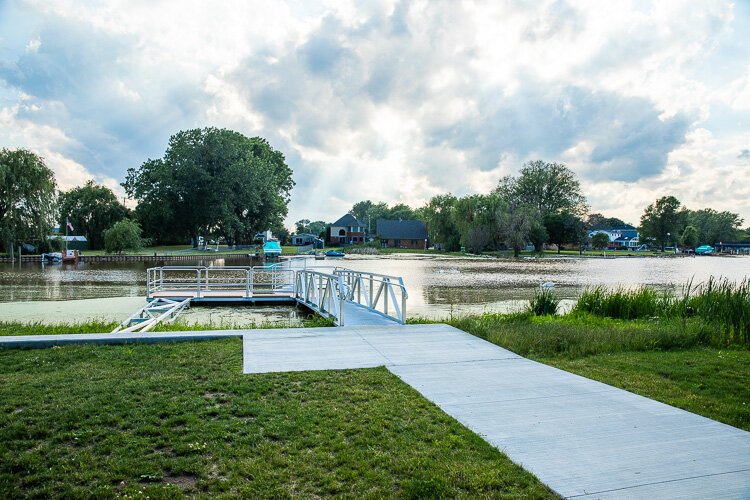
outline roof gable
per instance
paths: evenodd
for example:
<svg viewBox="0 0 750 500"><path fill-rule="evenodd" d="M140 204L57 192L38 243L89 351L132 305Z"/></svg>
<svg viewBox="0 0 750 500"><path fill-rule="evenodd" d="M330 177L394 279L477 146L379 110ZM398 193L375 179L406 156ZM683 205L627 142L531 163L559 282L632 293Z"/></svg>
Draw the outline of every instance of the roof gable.
<svg viewBox="0 0 750 500"><path fill-rule="evenodd" d="M364 227L364 223L355 218L351 213L347 213L331 225L334 226L355 226Z"/></svg>

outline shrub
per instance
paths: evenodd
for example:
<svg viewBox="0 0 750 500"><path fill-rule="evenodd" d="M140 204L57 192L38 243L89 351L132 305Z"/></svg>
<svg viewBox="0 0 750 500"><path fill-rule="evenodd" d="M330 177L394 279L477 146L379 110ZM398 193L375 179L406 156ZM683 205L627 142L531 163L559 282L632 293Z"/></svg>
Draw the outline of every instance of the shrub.
<svg viewBox="0 0 750 500"><path fill-rule="evenodd" d="M141 236L141 228L137 223L126 219L124 219L114 224L111 228L104 231L105 249L107 253L115 253L120 254L127 250L136 251L141 250L143 243Z"/></svg>
<svg viewBox="0 0 750 500"><path fill-rule="evenodd" d="M541 289L536 291L534 297L530 299L528 308L529 312L537 316L555 315L557 312L560 300L556 295L552 289Z"/></svg>

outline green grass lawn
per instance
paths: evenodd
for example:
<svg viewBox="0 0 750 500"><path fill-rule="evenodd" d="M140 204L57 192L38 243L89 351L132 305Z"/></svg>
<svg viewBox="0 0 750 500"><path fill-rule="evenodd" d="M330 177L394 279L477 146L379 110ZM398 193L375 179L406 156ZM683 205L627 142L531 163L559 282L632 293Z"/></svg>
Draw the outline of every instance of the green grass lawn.
<svg viewBox="0 0 750 500"><path fill-rule="evenodd" d="M224 496L253 498L302 496L395 497L465 497L550 498L555 496L532 476L382 368L359 370L243 375L241 342L234 340L118 346L67 346L49 350L0 350L0 497L100 497L171 498L183 496Z"/></svg>

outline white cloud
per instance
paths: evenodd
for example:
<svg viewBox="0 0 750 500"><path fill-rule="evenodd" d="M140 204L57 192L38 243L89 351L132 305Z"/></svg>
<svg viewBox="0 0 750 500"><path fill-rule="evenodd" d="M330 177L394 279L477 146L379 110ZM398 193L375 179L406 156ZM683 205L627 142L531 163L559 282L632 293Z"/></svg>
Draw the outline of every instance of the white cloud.
<svg viewBox="0 0 750 500"><path fill-rule="evenodd" d="M27 44L25 49L27 53L37 53L42 44L41 40L38 36L36 37L31 39Z"/></svg>
<svg viewBox="0 0 750 500"><path fill-rule="evenodd" d="M182 129L212 125L266 137L289 158L297 180L288 221L304 218L334 219L361 198L418 204L441 192L488 192L502 175L515 173L526 159L565 161L582 176L592 208L636 222L644 206L662 194L673 193L688 205L703 204L740 211L750 220L750 205L741 197L750 183L750 174L738 166L740 152L750 147L745 129L750 108L750 53L744 40L745 10L726 2L659 1L654 3L549 0L535 3L475 2L232 1L210 4L201 1L165 2L122 0L95 3L33 0L20 4L35 26L20 40L30 40L26 46L0 55L0 77L16 94L3 105L0 136L7 145L41 147L64 183L93 177L117 188L127 169L164 152L168 136ZM725 108L737 114L713 131L712 121L722 117Z"/></svg>

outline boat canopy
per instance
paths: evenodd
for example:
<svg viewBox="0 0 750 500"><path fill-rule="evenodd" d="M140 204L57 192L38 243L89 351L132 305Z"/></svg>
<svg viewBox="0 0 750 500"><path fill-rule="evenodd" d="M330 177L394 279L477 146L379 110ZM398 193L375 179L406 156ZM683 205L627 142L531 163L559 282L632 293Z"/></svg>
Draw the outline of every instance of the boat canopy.
<svg viewBox="0 0 750 500"><path fill-rule="evenodd" d="M280 255L282 251L280 245L278 241L267 241L263 247L263 251L265 255Z"/></svg>

